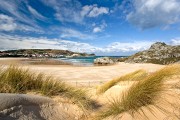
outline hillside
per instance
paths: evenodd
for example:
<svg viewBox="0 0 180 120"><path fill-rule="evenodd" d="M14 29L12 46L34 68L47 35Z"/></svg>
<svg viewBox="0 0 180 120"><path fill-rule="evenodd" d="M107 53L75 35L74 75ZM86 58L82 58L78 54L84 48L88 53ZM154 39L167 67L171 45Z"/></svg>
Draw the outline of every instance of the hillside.
<svg viewBox="0 0 180 120"><path fill-rule="evenodd" d="M3 57L53 57L68 56L94 56L95 54L80 53L74 52L67 50L63 50L47 49L21 49L17 50L14 50L0 51L0 56Z"/></svg>
<svg viewBox="0 0 180 120"><path fill-rule="evenodd" d="M159 42L155 42L157 43L152 44L150 48L147 50L142 51L135 54L129 57L125 60L125 62L130 63L147 63L162 64L166 64L175 63L180 61L180 45L178 46L174 46L164 44L166 43Z"/></svg>

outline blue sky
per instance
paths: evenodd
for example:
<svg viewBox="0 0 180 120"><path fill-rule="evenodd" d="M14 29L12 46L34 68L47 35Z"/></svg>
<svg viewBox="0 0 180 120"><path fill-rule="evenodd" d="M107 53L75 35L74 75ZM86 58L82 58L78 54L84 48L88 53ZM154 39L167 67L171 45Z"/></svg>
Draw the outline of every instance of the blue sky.
<svg viewBox="0 0 180 120"><path fill-rule="evenodd" d="M94 53L98 55L129 55L142 50L148 49L153 42L161 41L173 45L180 45L180 0L0 0L0 50L29 48L56 49L61 49L81 52Z"/></svg>

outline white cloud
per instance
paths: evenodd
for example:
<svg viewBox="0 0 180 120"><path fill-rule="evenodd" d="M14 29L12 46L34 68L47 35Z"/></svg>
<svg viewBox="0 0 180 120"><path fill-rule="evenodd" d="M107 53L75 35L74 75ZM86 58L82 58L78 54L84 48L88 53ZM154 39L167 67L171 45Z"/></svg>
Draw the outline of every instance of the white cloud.
<svg viewBox="0 0 180 120"><path fill-rule="evenodd" d="M2 25L2 29L11 31L16 30L20 30L24 32L26 32L28 31L42 33L43 31L40 26L39 26L34 18L44 19L35 9L28 7L28 1L26 0L1 0L0 5L0 11L1 11L7 15L10 19L7 19L10 21L6 21L6 25L5 23L4 28ZM29 9L29 10L32 15L33 16L28 15L27 13L27 9Z"/></svg>
<svg viewBox="0 0 180 120"><path fill-rule="evenodd" d="M42 15L36 10L29 5L27 5L28 9L32 15L36 18L40 20L46 20L47 18Z"/></svg>
<svg viewBox="0 0 180 120"><path fill-rule="evenodd" d="M89 13L93 8L93 6L91 5L85 5L84 7L83 5L81 12L80 11L81 16L87 16Z"/></svg>
<svg viewBox="0 0 180 120"><path fill-rule="evenodd" d="M97 33L102 31L103 30L99 27L96 27L93 29L93 33Z"/></svg>
<svg viewBox="0 0 180 120"><path fill-rule="evenodd" d="M73 29L63 28L61 31L61 36L59 37L64 38L71 38L84 39L93 39L93 36L86 34L83 33L79 31Z"/></svg>
<svg viewBox="0 0 180 120"><path fill-rule="evenodd" d="M140 51L145 50L149 48L152 43L153 45L153 42L145 41L139 41L135 42L128 42L124 43L120 42L116 42L112 43L105 48L107 52L127 52Z"/></svg>
<svg viewBox="0 0 180 120"><path fill-rule="evenodd" d="M14 19L6 15L2 14L0 14L0 30L3 31L12 31L16 29L17 25L18 24L14 23Z"/></svg>
<svg viewBox="0 0 180 120"><path fill-rule="evenodd" d="M30 49L34 48L41 49L56 49L69 50L79 52L86 52L91 53L97 51L99 48L89 45L91 44L75 42L66 40L58 39L50 39L39 37L40 38L31 37L13 36L2 34L0 36L0 48L1 50L14 49Z"/></svg>
<svg viewBox="0 0 180 120"><path fill-rule="evenodd" d="M80 15L81 8L82 6L80 2L79 1L69 0L60 0L62 1L58 0L41 0L42 2L43 3L48 6L53 8L54 9L56 13L55 14L56 19L57 19L62 22L67 22L82 23L83 21L83 16Z"/></svg>
<svg viewBox="0 0 180 120"><path fill-rule="evenodd" d="M17 30L22 31L29 31L33 32L31 31L40 33L44 32L40 30L27 25L21 24L16 22L12 17L2 14L0 14L0 31L13 31Z"/></svg>
<svg viewBox="0 0 180 120"><path fill-rule="evenodd" d="M180 22L180 1L178 0L134 0L133 3L133 7L134 5L133 11L130 12L127 16L127 20L131 23L143 29L146 29L160 26L161 27L167 26L173 24Z"/></svg>
<svg viewBox="0 0 180 120"><path fill-rule="evenodd" d="M96 26L96 24L94 24L92 25L94 28L93 28L93 33L98 33L98 32L102 32L107 27L107 25L105 21L102 21L102 24L98 26ZM94 26L95 26L95 27Z"/></svg>
<svg viewBox="0 0 180 120"><path fill-rule="evenodd" d="M81 15L83 16L92 17L96 17L103 14L108 14L109 12L109 8L105 7L99 7L95 4L93 5L87 5L83 7L82 8Z"/></svg>
<svg viewBox="0 0 180 120"><path fill-rule="evenodd" d="M105 7L98 7L96 4L92 5L88 5L82 6L82 5L79 1L69 0L65 0L61 1L57 0L41 0L44 4L51 7L56 11L55 16L59 21L64 22L71 22L81 24L85 23L84 22L84 18L87 17L98 17L100 15L104 14L108 14L109 12L109 8Z"/></svg>
<svg viewBox="0 0 180 120"><path fill-rule="evenodd" d="M111 53L115 53L114 52L120 55L121 55L121 53L137 52L138 51L148 49L152 43L153 42L143 41L145 42L140 41L138 42L131 42L133 43L127 42L128 43L115 42L107 46L103 47L98 47L91 45L87 43L78 42L68 41L70 40L54 39L50 39L41 37L35 38L37 37L30 37L14 36L2 34L0 34L0 48L1 50L12 49L30 49L34 48L41 49L60 49L73 51L78 52L83 52L101 54L107 54L111 55Z"/></svg>
<svg viewBox="0 0 180 120"><path fill-rule="evenodd" d="M0 6L0 10L11 15L12 17L21 22L25 23L34 27L38 27L35 21L31 18L25 14L23 14L27 11L26 10L25 8L27 8L22 5L25 5L21 3L23 3L27 4L26 0L23 1L21 0L16 1L18 0L1 0Z"/></svg>
<svg viewBox="0 0 180 120"><path fill-rule="evenodd" d="M39 34L43 34L44 32L44 30L35 28L31 26L17 23L16 31L17 30L19 30L25 32L35 32Z"/></svg>
<svg viewBox="0 0 180 120"><path fill-rule="evenodd" d="M176 39L172 39L171 42L172 45L180 45L180 38L174 38Z"/></svg>
<svg viewBox="0 0 180 120"><path fill-rule="evenodd" d="M90 12L88 16L89 17L96 17L102 14L108 14L109 13L109 9L104 7L99 7L101 8L95 7L90 11Z"/></svg>

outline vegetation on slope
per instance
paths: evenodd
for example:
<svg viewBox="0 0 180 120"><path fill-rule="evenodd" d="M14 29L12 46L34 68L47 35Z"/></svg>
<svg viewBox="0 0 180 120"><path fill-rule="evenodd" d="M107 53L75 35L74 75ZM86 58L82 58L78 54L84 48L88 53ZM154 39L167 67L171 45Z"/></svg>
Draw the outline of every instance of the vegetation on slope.
<svg viewBox="0 0 180 120"><path fill-rule="evenodd" d="M63 50L49 49L17 49L19 50L14 50L0 51L0 53L5 53L9 54L9 53L13 55L6 55L2 56L5 57L12 56L17 57L18 55L21 56L20 54L30 54L28 55L33 54L53 54L68 55L79 54L81 56L93 56L96 54L92 54L82 53L74 52L67 50Z"/></svg>
<svg viewBox="0 0 180 120"><path fill-rule="evenodd" d="M164 44L166 43L157 42L153 44L152 44L150 48L147 50L142 51L135 54L129 57L125 60L125 62L136 63L146 63L163 64L168 64L175 63L180 61L180 46L176 45L178 46L172 46Z"/></svg>
<svg viewBox="0 0 180 120"><path fill-rule="evenodd" d="M93 108L95 104L95 100L94 102L87 94L85 90L76 88L66 84L63 82L59 80L56 80L51 77L45 76L45 75L41 73L37 74L32 72L27 69L16 66L10 66L6 68L1 67L0 70L0 93L23 93L34 92L39 93L46 96L55 96L59 95L70 99L74 103L81 107L88 109Z"/></svg>
<svg viewBox="0 0 180 120"><path fill-rule="evenodd" d="M142 107L144 107L148 108L149 105L152 105L156 107L156 102L160 97L164 90L166 90L166 88L164 86L164 78L169 77L173 75L179 75L180 73L180 65L172 65L174 66L169 66L162 69L146 77L142 80L138 80L140 81L131 86L128 91L124 92L121 98L117 99L113 99L106 108L99 112L98 117L100 119L106 118L112 116L116 116L120 115L125 112L127 112L131 114L132 115L136 112L143 111Z"/></svg>
<svg viewBox="0 0 180 120"><path fill-rule="evenodd" d="M108 90L110 88L122 81L134 81L143 79L146 75L147 77L147 75L146 71L142 70L137 70L137 71L124 75L118 78L112 79L114 80L109 81L98 87L97 92L97 94L101 94Z"/></svg>

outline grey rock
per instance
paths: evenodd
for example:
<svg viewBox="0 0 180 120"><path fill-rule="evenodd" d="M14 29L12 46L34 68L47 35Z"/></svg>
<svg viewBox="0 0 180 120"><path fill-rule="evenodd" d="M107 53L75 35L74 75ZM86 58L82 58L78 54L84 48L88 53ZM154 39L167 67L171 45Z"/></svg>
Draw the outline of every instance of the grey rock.
<svg viewBox="0 0 180 120"><path fill-rule="evenodd" d="M102 58L97 58L94 60L94 64L103 65L113 64L116 63L114 60L108 57L100 57Z"/></svg>

